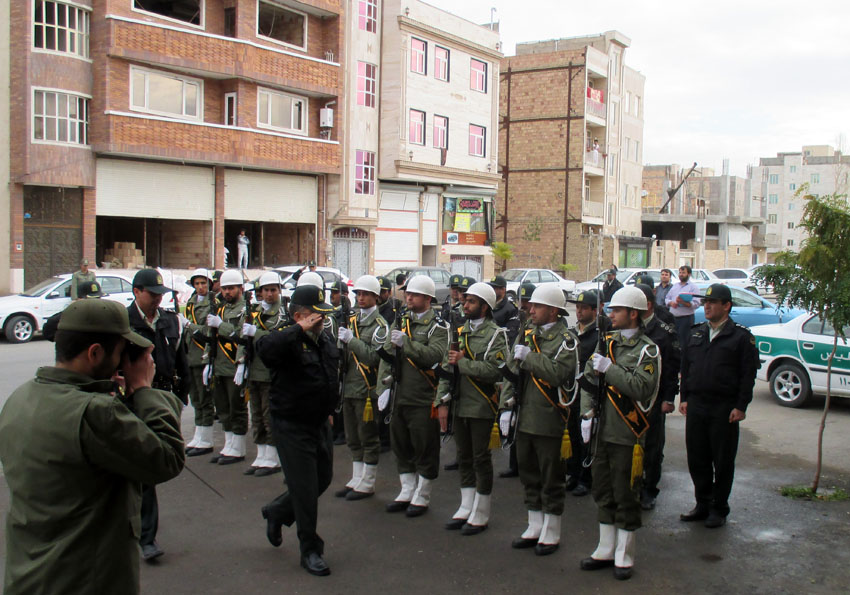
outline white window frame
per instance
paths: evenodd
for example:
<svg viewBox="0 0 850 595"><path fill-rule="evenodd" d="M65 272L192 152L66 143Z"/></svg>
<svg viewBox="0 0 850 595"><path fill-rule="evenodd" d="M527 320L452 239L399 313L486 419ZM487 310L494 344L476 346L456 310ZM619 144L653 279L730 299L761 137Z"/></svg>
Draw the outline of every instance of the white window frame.
<svg viewBox="0 0 850 595"><path fill-rule="evenodd" d="M425 40L411 36L410 47L410 62L409 67L411 72L425 76L427 76L428 42ZM421 55L422 70L420 71L413 68L413 62L414 54ZM414 42L420 42L425 45L422 51L421 51L414 48ZM419 61L417 59L417 67Z"/></svg>
<svg viewBox="0 0 850 595"><path fill-rule="evenodd" d="M255 23L255 34L257 38L277 44L286 47L306 52L309 44L308 39L308 22L309 18L307 13L295 9L290 6L277 3L271 0L257 0L256 4ZM278 8L298 14L304 17L303 35L304 41L304 45L300 46L262 35L256 30L259 26L259 16L260 4L266 4L274 6Z"/></svg>
<svg viewBox="0 0 850 595"><path fill-rule="evenodd" d="M611 117L611 124L613 128L618 125L618 120L619 102L613 100L612 104Z"/></svg>
<svg viewBox="0 0 850 595"><path fill-rule="evenodd" d="M631 105L631 92L627 91L626 92L624 96L623 103L623 105L624 113L628 114L630 113Z"/></svg>
<svg viewBox="0 0 850 595"><path fill-rule="evenodd" d="M486 157L487 127L470 123L468 131L469 151L470 156L485 158ZM472 151L471 141L475 138L476 139L481 138L481 154ZM473 133L473 127L479 128L483 131L483 135L480 136Z"/></svg>
<svg viewBox="0 0 850 595"><path fill-rule="evenodd" d="M488 86L487 82L489 70L489 64L485 61L474 58L470 58L470 89L479 92L487 94L488 90ZM484 66L483 73L474 69L473 65L477 63ZM480 88L475 85L480 74L481 76L481 82L484 88Z"/></svg>
<svg viewBox="0 0 850 595"><path fill-rule="evenodd" d="M427 116L425 111L412 108L409 109L408 124L408 143L424 146L426 141L426 130ZM421 135L421 140L414 140L411 134L411 129L414 125L413 116L415 114L421 114L422 117L419 130Z"/></svg>
<svg viewBox="0 0 850 595"><path fill-rule="evenodd" d="M132 12L148 15L165 21L200 30L205 30L205 7L206 0L199 0L200 6L200 24L198 25L185 21L162 15L158 13L136 8L134 0L128 0Z"/></svg>
<svg viewBox="0 0 850 595"><path fill-rule="evenodd" d="M777 174L769 174L769 184L778 184L779 182L779 175Z"/></svg>
<svg viewBox="0 0 850 595"><path fill-rule="evenodd" d="M203 123L204 93L204 80L164 71L149 69L131 65L129 71L129 105L131 111L153 114L181 120L198 121ZM198 85L198 90L196 115L177 114L151 109L148 107L149 103L147 78L150 74L183 81L184 85L187 83ZM144 95L145 107L134 106L133 102L135 82L135 73L138 72L145 74L145 91ZM182 104L185 112L185 85Z"/></svg>
<svg viewBox="0 0 850 595"><path fill-rule="evenodd" d="M435 114L433 117L433 124L432 143L434 148L443 149L448 149L449 129L449 118L445 116ZM440 120L444 122L445 126L437 126ZM442 136L443 145L438 144L438 140Z"/></svg>
<svg viewBox="0 0 850 595"><path fill-rule="evenodd" d="M358 7L358 29L368 32L377 33L377 12L378 14L377 0L359 0ZM365 19L366 27L361 26ZM372 29L369 29L369 23L372 23ZM365 14L363 14L364 5L366 8ZM370 16L370 12L374 13Z"/></svg>
<svg viewBox="0 0 850 595"><path fill-rule="evenodd" d="M768 224L775 224L778 222L778 218L777 214L768 214Z"/></svg>
<svg viewBox="0 0 850 595"><path fill-rule="evenodd" d="M813 173L811 174L810 175L810 183L813 184L819 184L820 182L820 173Z"/></svg>
<svg viewBox="0 0 850 595"><path fill-rule="evenodd" d="M91 8L67 1L61 0L52 0L53 4L66 6L77 10L76 22L78 28L70 29L66 24L63 28L57 24L50 25L35 22L36 5L42 4L42 18L44 14L44 3L49 0L33 0L32 6L33 10L32 52L61 55L80 59L92 63L90 56L90 38ZM54 30L54 36L58 36L58 28L66 31L65 45L66 49L72 34L76 37L76 48L73 52L67 49L62 50L56 49L42 48L35 46L35 27L42 27L42 42L45 43L45 30L48 26L52 26ZM84 15L85 25L84 30L79 28L81 14ZM85 47L83 54L79 51L81 47ZM82 36L84 43L79 43Z"/></svg>
<svg viewBox="0 0 850 595"><path fill-rule="evenodd" d="M271 130L282 131L293 134L306 136L309 129L308 123L309 101L307 97L296 95L269 88L257 87L257 127ZM271 95L278 95L303 102L302 115L302 129L286 128L271 125L270 112L267 114L269 117L269 124L261 123L260 118L260 95L264 93ZM269 111L271 108L271 100L268 104ZM294 112L294 102L292 108Z"/></svg>
<svg viewBox="0 0 850 595"><path fill-rule="evenodd" d="M434 79L442 81L449 82L450 76L451 50L445 47L434 44ZM438 50L446 51L446 56L443 63L438 57ZM443 74L441 66L444 62L444 73Z"/></svg>
<svg viewBox="0 0 850 595"><path fill-rule="evenodd" d="M90 124L90 104L92 97L89 95L63 89L39 87L32 87L32 106L30 123L31 131L30 137L33 144L43 144L70 147L91 148L88 136L89 136L88 128ZM35 136L35 120L38 116L43 119L49 117L55 118L58 126L60 119L58 111L54 116L39 115L35 113L36 93L51 93L65 96L66 98L83 99L86 103L86 110L85 131L86 137L84 143L76 141L58 140L58 133L56 139L37 139ZM72 121L70 117L65 116L66 126L69 126ZM78 118L73 120L75 127L81 120ZM45 130L44 125L41 129Z"/></svg>
<svg viewBox="0 0 850 595"><path fill-rule="evenodd" d="M376 188L376 154L371 151L357 149L355 152L355 184L354 193L358 195L374 195ZM370 156L371 165L364 160L362 164L358 162L358 158L361 154L365 157ZM363 177L357 177L357 167L362 167ZM361 184L360 191L357 185L358 181ZM368 192L363 191L364 187Z"/></svg>
<svg viewBox="0 0 850 595"><path fill-rule="evenodd" d="M366 107L375 108L377 103L376 97L377 93L377 75L378 69L377 65L364 61L357 61L357 76L356 99L356 105ZM361 64L366 67L366 72L361 77L360 68ZM373 76L369 78L368 73L369 66L373 69ZM361 93L360 86L361 78L364 82L364 89ZM361 96L365 99L363 103L360 102ZM371 104L368 102L371 97Z"/></svg>
<svg viewBox="0 0 850 595"><path fill-rule="evenodd" d="M238 92L229 92L224 94L223 117L223 125L231 127L236 127L238 124ZM233 104L233 121L231 124L228 120L228 104L231 100Z"/></svg>

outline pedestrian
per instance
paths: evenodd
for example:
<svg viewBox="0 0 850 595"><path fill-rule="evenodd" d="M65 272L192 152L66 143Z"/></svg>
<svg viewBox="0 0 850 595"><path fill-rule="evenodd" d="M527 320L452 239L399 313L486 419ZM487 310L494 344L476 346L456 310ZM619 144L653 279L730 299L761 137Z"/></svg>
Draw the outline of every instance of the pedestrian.
<svg viewBox="0 0 850 595"><path fill-rule="evenodd" d="M133 331L153 344L152 356L155 364L155 375L151 384L152 388L175 393L186 405L191 383L186 353L181 343L181 325L176 314L160 307L164 294L172 291L163 284L162 275L155 269L147 268L137 272L133 280L134 301L127 307L129 323ZM142 489L140 546L143 559L149 563L164 554L156 540L159 516L155 484L143 484Z"/></svg>
<svg viewBox="0 0 850 595"><path fill-rule="evenodd" d="M466 321L457 334L458 344L448 350L441 366L452 377L440 379L435 401L442 432L447 430L449 414L453 416L453 433L456 445L460 476L461 505L445 527L450 530L460 529L463 535L475 535L487 529L490 515L493 480L493 468L490 450L500 448L500 441L496 430L495 443L491 440L498 411L498 392L496 384L502 380L501 368L507 360L508 346L506 331L498 326L492 318L492 311L496 302L496 293L488 283L475 283L465 292L463 308Z"/></svg>
<svg viewBox="0 0 850 595"><path fill-rule="evenodd" d="M531 325L514 347L508 380L503 387L501 401L500 429L505 436L509 435L512 424L516 424L517 457L520 479L524 488L528 525L520 537L513 540L512 547L516 549L535 548L535 554L541 556L554 553L559 547L566 489L565 461L570 457L576 435L568 431L569 399L575 394L577 362L576 354L577 342L566 321L566 303L564 293L554 283L537 287L531 298Z"/></svg>
<svg viewBox="0 0 850 595"><path fill-rule="evenodd" d="M507 330L508 344L513 345L517 338L520 326L520 321L517 307L511 300L507 298L507 282L503 276L495 276L488 284L494 289L496 296L496 303L492 313L493 319L498 326Z"/></svg>
<svg viewBox="0 0 850 595"><path fill-rule="evenodd" d="M238 257L237 268L242 269L248 268L249 264L249 256L248 247L250 244L250 240L246 235L246 229L241 229L237 238Z"/></svg>
<svg viewBox="0 0 850 595"><path fill-rule="evenodd" d="M712 284L703 294L706 322L692 327L683 355L681 370L682 381L679 412L686 417L686 445L689 471L694 485L696 504L693 510L680 516L682 521L704 521L705 527L716 528L724 525L730 510L728 502L734 477L734 467L739 439L740 424L746 417L746 410L752 399L756 372L760 366L759 355L754 337L748 328L734 322L729 315L732 305L731 291L726 285Z"/></svg>
<svg viewBox="0 0 850 595"><path fill-rule="evenodd" d="M582 560L580 566L584 570L595 570L614 565L614 577L620 581L632 577L635 553L635 532L641 525L640 488L643 452L648 425L647 414L657 393L661 373L658 347L644 334L640 316L646 309L646 298L641 290L631 286L620 289L613 297L609 305L613 332L606 334L604 342L587 363L584 376L595 387L591 392L582 388L581 399L583 440L591 441L594 423L592 419L596 417L595 441L592 446L593 497L598 507L599 543L591 556Z"/></svg>
<svg viewBox="0 0 850 595"><path fill-rule="evenodd" d="M180 428L180 401L175 395L150 388L156 370L151 353L153 344L130 329L127 310L115 301L91 299L74 302L64 311L56 335L56 365L41 367L32 379L14 391L0 414L0 460L10 495L7 513L4 592L8 595L31 593L139 594L139 515L141 485L168 481L178 475L184 466L184 446ZM124 390L118 390L119 368Z"/></svg>
<svg viewBox="0 0 850 595"><path fill-rule="evenodd" d="M195 433L191 441L187 443L186 455L190 457L205 455L213 452L213 428L215 416L215 409L212 393L203 381L203 371L205 364L204 355L210 334L206 322L207 317L215 307L213 295L210 290L212 283L210 272L206 269L200 268L192 272L190 283L195 290L186 303L185 314L187 323L184 334L184 340L191 382L190 396L194 412Z"/></svg>
<svg viewBox="0 0 850 595"><path fill-rule="evenodd" d="M666 297L672 286L671 282L672 272L668 267L661 270L660 277L660 283L655 288L655 304L660 305L667 307L666 302Z"/></svg>
<svg viewBox="0 0 850 595"><path fill-rule="evenodd" d="M380 358L378 351L389 336L389 327L378 311L377 302L381 289L379 279L370 275L364 275L357 279L354 286L358 308L343 327L339 328L339 340L344 345L343 378L343 416L346 440L352 457L352 477L335 495L351 501L367 498L374 494L380 452L381 448L378 425L380 421L376 399L377 375Z"/></svg>
<svg viewBox="0 0 850 595"><path fill-rule="evenodd" d="M622 283L616 276L618 271L614 268L610 268L606 274L606 280L602 286L602 302L606 304L610 302L613 296L619 289L624 288Z"/></svg>
<svg viewBox="0 0 850 595"><path fill-rule="evenodd" d="M437 385L434 367L442 361L448 346L447 328L440 323L431 303L436 297L435 283L426 275L413 276L405 287L406 312L397 318L383 347L378 377L382 384L378 404L380 410L387 410L390 417L391 446L396 458L401 490L394 500L385 507L388 513L405 511L407 517L417 517L426 513L429 507L432 484L438 475L440 448L440 425L432 411ZM391 382L394 374L398 382Z"/></svg>
<svg viewBox="0 0 850 595"><path fill-rule="evenodd" d="M693 269L688 265L682 265L678 270L679 282L672 285L665 298L665 303L674 317L675 325L679 338L680 346L686 345L689 332L694 323L695 316L694 312L699 307L700 303L696 297L699 293L699 289L690 279Z"/></svg>
<svg viewBox="0 0 850 595"><path fill-rule="evenodd" d="M282 544L281 526L296 524L301 556L301 566L311 574L318 576L330 575L330 569L324 560L324 542L317 533L318 499L331 483L333 472L333 449L330 419L339 397L337 381L339 351L334 340L324 330L324 317L333 310L325 301L325 290L311 285L295 288L291 297L289 315L295 323L279 331L262 336L257 342L257 353L267 368L272 371L272 386L270 390L270 408L273 436L283 468L287 490L264 507L261 512L266 521L267 538L275 548Z"/></svg>
<svg viewBox="0 0 850 595"><path fill-rule="evenodd" d="M80 262L80 269L74 272L71 278L70 287L70 296L72 300L76 300L82 298L80 288L85 285L89 286L96 281L96 276L95 272L89 270L89 260L84 258Z"/></svg>

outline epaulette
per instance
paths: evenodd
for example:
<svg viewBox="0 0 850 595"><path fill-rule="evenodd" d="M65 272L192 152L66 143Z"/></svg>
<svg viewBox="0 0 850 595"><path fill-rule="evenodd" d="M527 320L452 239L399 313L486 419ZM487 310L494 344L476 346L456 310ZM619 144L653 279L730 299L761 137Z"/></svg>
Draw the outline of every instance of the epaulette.
<svg viewBox="0 0 850 595"><path fill-rule="evenodd" d="M659 319L658 322L660 327L669 333L669 334L676 335L678 334L675 328L671 325Z"/></svg>

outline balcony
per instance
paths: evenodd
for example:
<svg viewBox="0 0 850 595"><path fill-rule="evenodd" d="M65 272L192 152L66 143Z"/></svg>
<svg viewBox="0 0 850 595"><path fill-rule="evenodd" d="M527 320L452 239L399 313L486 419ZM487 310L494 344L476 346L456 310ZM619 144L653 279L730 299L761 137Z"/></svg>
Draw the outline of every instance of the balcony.
<svg viewBox="0 0 850 595"><path fill-rule="evenodd" d="M603 225L604 207L604 203L584 199L582 203L582 222L588 224Z"/></svg>
<svg viewBox="0 0 850 595"><path fill-rule="evenodd" d="M588 122L601 126L605 126L607 113L606 105L604 101L604 92L599 89L595 89L591 87L587 87L586 96L585 116Z"/></svg>
<svg viewBox="0 0 850 595"><path fill-rule="evenodd" d="M584 161L586 174L598 176L604 176L606 159L607 155L601 145L589 145L586 149Z"/></svg>

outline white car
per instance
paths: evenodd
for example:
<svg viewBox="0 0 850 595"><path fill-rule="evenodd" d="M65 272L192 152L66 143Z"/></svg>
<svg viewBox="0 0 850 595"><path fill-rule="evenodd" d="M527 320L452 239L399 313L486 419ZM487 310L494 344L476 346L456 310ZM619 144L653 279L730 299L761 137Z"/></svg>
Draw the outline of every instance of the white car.
<svg viewBox="0 0 850 595"><path fill-rule="evenodd" d="M22 343L30 341L36 333L41 331L44 323L54 314L62 311L70 304L71 274L64 274L48 279L18 295L0 297L0 327L10 343ZM98 270L94 272L103 292L103 298L115 301L127 306L135 299L132 290L132 277L123 274L105 270ZM164 294L161 307L170 310L174 310L173 294Z"/></svg>
<svg viewBox="0 0 850 595"><path fill-rule="evenodd" d="M291 293L295 289L296 283L292 278L293 274L297 271L303 268L303 265L288 265L279 267L274 270L280 273L282 286L282 297L287 300L291 297ZM344 282L349 288L353 287L353 282L338 269L329 267L316 267L316 272L322 277L326 289L329 289L334 282L340 280Z"/></svg>
<svg viewBox="0 0 850 595"><path fill-rule="evenodd" d="M765 293L764 286L760 289L759 285L748 270L739 268L723 268L714 270L712 273L722 280L722 282L730 286L740 288L756 294Z"/></svg>
<svg viewBox="0 0 850 595"><path fill-rule="evenodd" d="M506 294L512 301L516 301L516 297L519 292L519 288L522 283L531 283L538 287L545 284L557 284L568 298L572 295L575 289L576 285L574 281L565 279L553 271L546 269L533 269L518 268L514 269L509 269L499 274L507 281Z"/></svg>
<svg viewBox="0 0 850 595"><path fill-rule="evenodd" d="M661 269L641 268L622 268L617 271L616 278L625 286L634 285L638 276L642 273L650 275L656 287L661 281ZM607 279L608 268L600 273L590 281L583 282L576 285L576 292L581 292L591 290L595 290L603 284ZM724 282L707 269L692 269L691 280L695 282ZM678 282L678 269L671 269L673 273L671 280L672 283Z"/></svg>
<svg viewBox="0 0 850 595"><path fill-rule="evenodd" d="M801 407L813 393L824 394L827 389L827 360L832 350L834 337L833 328L816 314L808 314L797 317L786 323L755 326L750 329L755 337L761 363L757 378L768 382L772 394L780 405L788 407ZM846 339L839 338L833 364L831 384L831 393L835 396L850 397L850 326L844 329Z"/></svg>

